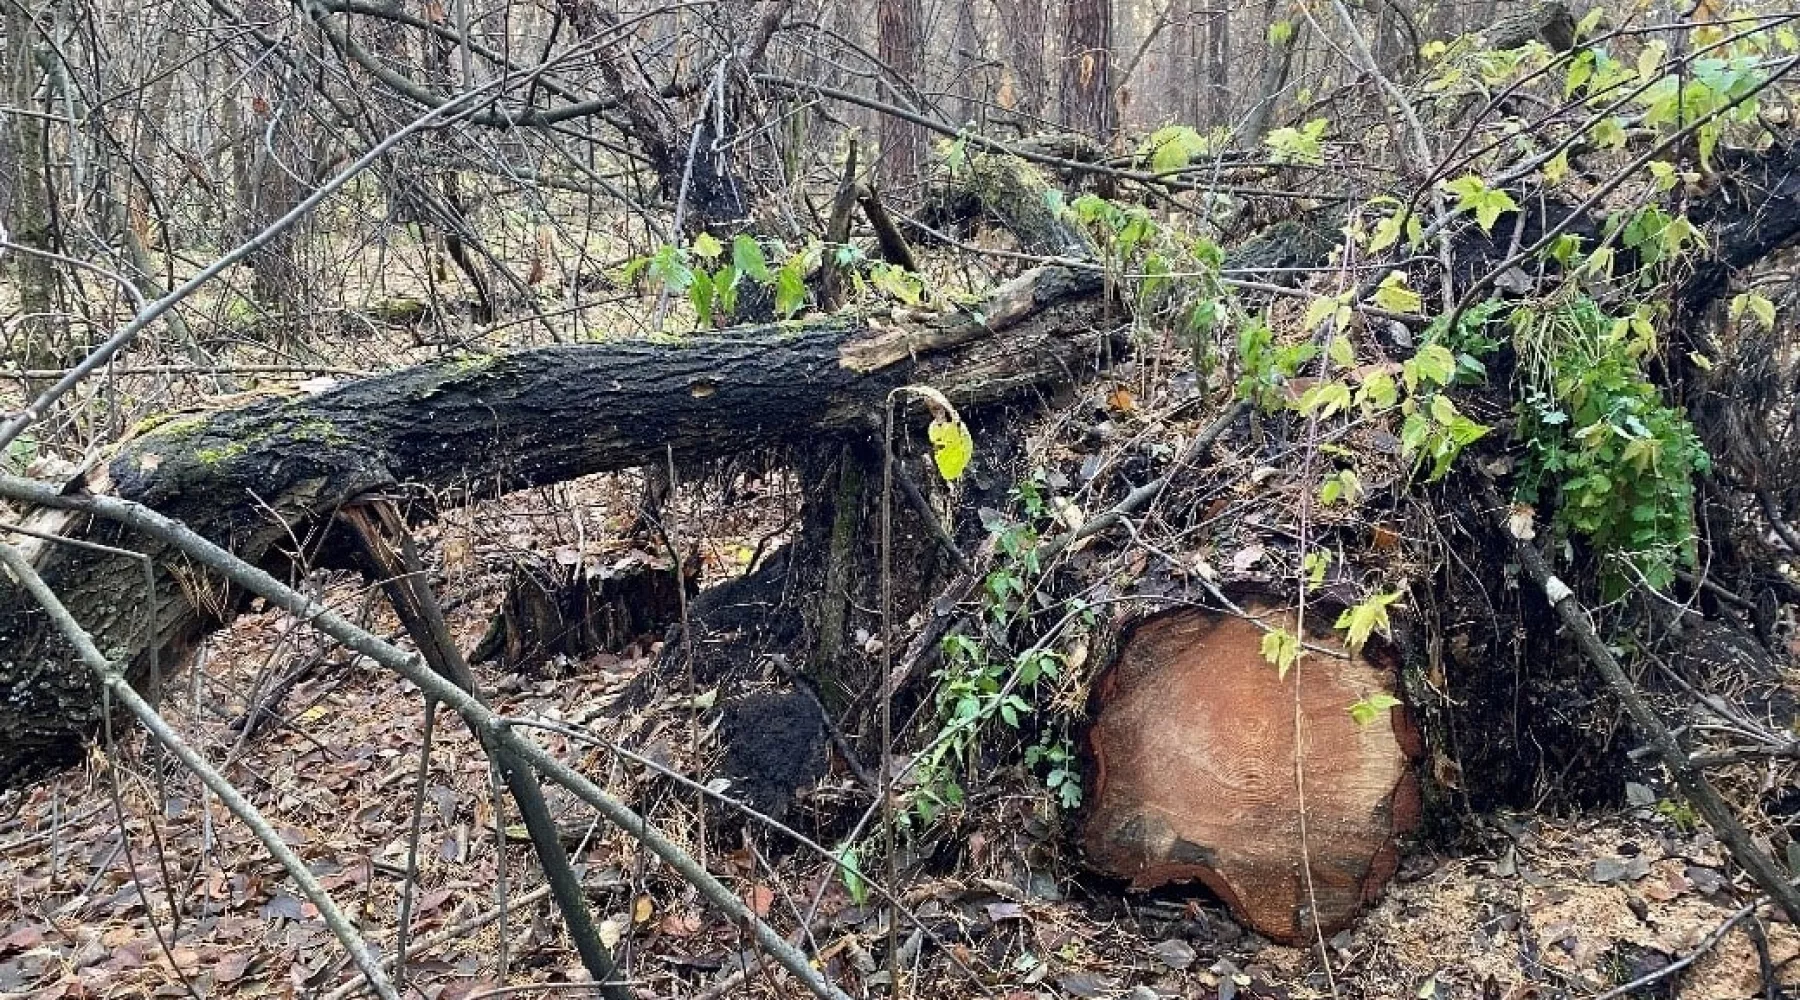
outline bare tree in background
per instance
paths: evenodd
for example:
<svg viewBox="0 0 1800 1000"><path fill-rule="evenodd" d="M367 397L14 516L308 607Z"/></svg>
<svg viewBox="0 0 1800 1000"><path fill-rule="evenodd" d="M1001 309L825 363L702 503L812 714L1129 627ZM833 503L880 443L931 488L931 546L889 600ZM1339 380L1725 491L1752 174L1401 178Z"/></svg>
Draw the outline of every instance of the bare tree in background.
<svg viewBox="0 0 1800 1000"><path fill-rule="evenodd" d="M1065 0L1059 95L1061 120L1066 127L1089 134L1103 141L1110 139L1117 125L1117 111L1112 91L1111 55L1113 6L1111 0Z"/></svg>
<svg viewBox="0 0 1800 1000"><path fill-rule="evenodd" d="M984 119L984 102L990 91L983 84L988 67L992 65L985 51L985 38L978 20L974 0L955 0L956 6L950 42L952 51L951 63L954 76L949 87L957 99L955 106L957 121L961 124L974 123Z"/></svg>
<svg viewBox="0 0 1800 1000"><path fill-rule="evenodd" d="M1009 68L1010 100L1006 102L1024 118L1039 119L1044 116L1048 103L1049 78L1045 58L1047 34L1046 0L994 0L1002 23L1001 35Z"/></svg>
<svg viewBox="0 0 1800 1000"><path fill-rule="evenodd" d="M1200 62L1200 8L1205 0L1170 0L1173 8L1169 17L1162 71L1162 88L1164 93L1174 97L1172 113L1177 121L1195 125L1204 124L1203 96L1196 80L1197 68Z"/></svg>
<svg viewBox="0 0 1800 1000"><path fill-rule="evenodd" d="M1230 42L1230 20L1228 8L1215 8L1204 11L1206 21L1204 66L1205 72L1205 120L1209 125L1227 122L1232 115L1234 100L1229 84Z"/></svg>
<svg viewBox="0 0 1800 1000"><path fill-rule="evenodd" d="M248 93L248 115L242 99L227 94L226 101L236 101L232 169L237 202L236 239L245 239L262 230L301 200L311 186L314 158L310 140L309 106L317 97L292 48L271 40L253 72L241 84ZM248 259L252 280L251 293L259 305L277 311L294 311L300 306L306 276L299 260L302 232L290 228L271 239ZM244 7L249 23L279 23L285 12L268 0L255 0Z"/></svg>
<svg viewBox="0 0 1800 1000"><path fill-rule="evenodd" d="M1282 20L1287 8L1278 0L1271 0L1266 6L1265 31L1265 44L1257 89L1251 95L1253 101L1239 136L1239 145L1258 146L1270 127L1291 73L1295 53L1305 36L1306 22Z"/></svg>
<svg viewBox="0 0 1800 1000"><path fill-rule="evenodd" d="M923 0L879 0L877 8L878 54L885 67L908 86L917 85L923 60ZM906 191L917 185L925 156L925 135L918 126L893 116L884 116L879 124L880 156L878 172L882 185L889 190Z"/></svg>
<svg viewBox="0 0 1800 1000"><path fill-rule="evenodd" d="M50 261L29 251L47 252L55 248L47 192L44 120L36 115L44 103L39 99L41 72L37 54L41 32L33 13L48 21L52 13L48 7L40 10L25 0L4 4L5 47L0 69L5 74L5 100L8 111L0 138L0 218L4 218L7 238L25 250L7 253L20 301L21 319L0 354L20 359L26 368L59 368L64 349L54 298L56 275Z"/></svg>

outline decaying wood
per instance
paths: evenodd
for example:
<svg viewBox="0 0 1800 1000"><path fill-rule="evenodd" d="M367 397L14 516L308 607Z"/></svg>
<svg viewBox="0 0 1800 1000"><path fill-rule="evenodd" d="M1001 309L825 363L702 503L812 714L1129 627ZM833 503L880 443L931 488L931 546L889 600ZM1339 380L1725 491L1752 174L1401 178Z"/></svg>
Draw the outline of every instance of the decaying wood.
<svg viewBox="0 0 1800 1000"><path fill-rule="evenodd" d="M625 342L553 347L430 363L308 395L265 398L234 409L178 416L134 437L107 463L67 487L132 500L176 518L255 563L290 567L297 542L310 554L328 515L358 496L401 483L478 496L681 457L702 458L834 434L863 434L889 391L902 384L931 384L969 410L1014 399L1088 371L1100 356L1098 275L1080 269L1037 268L999 288L975 309L927 313L843 314L808 322L748 327L673 343ZM135 683L147 682L153 657L172 673L204 634L232 617L241 597L154 542L61 512L29 513L26 526L47 534L143 551L158 567L154 594L146 593L139 559L41 541L27 545L39 570ZM72 764L99 719L100 691L26 594L7 586L0 599L0 789Z"/></svg>
<svg viewBox="0 0 1800 1000"><path fill-rule="evenodd" d="M1502 51L1520 47L1534 40L1540 40L1554 51L1562 52L1573 48L1576 23L1567 6L1559 0L1548 0L1531 4L1501 18L1477 34L1476 39L1480 48Z"/></svg>
<svg viewBox="0 0 1800 1000"><path fill-rule="evenodd" d="M1419 789L1411 764L1423 748L1403 707L1365 726L1352 720L1349 706L1371 695L1395 690L1394 664L1378 656L1349 656L1331 635L1313 635L1311 651L1282 679L1260 651L1265 629L1247 619L1184 608L1152 617L1134 628L1097 687L1098 714L1089 738L1096 774L1083 837L1091 865L1144 887L1197 879L1214 891L1246 925L1287 944L1312 938L1316 922L1328 935L1347 925L1393 874L1399 857L1397 839L1418 825ZM1295 629L1292 610L1252 603L1244 610L1267 625Z"/></svg>
<svg viewBox="0 0 1800 1000"><path fill-rule="evenodd" d="M567 566L551 559L526 559L513 566L506 593L487 633L469 657L475 663L497 659L509 670L533 670L558 655L577 660L597 652L620 653L633 642L679 620L682 599L673 570L643 559L608 567ZM690 596L697 591L699 561L690 559L681 576Z"/></svg>

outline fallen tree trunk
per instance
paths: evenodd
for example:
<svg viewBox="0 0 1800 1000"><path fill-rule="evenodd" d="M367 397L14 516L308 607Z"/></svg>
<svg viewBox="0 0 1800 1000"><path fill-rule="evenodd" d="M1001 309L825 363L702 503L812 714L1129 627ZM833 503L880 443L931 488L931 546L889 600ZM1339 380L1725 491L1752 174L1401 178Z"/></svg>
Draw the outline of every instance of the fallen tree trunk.
<svg viewBox="0 0 1800 1000"><path fill-rule="evenodd" d="M330 514L363 493L400 484L481 496L664 460L668 453L700 459L825 435L869 433L887 394L901 384L929 383L968 409L1011 400L1089 369L1101 356L1099 274L1051 266L1034 270L995 290L977 310L925 314L843 315L660 343L639 341L544 348L423 365L306 396L266 399L241 408L168 420L128 441L111 461L68 487L143 503L265 567L331 564L334 552L320 547ZM64 513L41 511L25 517L33 562L113 662L125 663L131 681L147 690L184 659L203 636L232 617L242 597L150 540ZM77 760L100 719L100 689L26 594L8 582L0 593L0 789L41 777Z"/></svg>

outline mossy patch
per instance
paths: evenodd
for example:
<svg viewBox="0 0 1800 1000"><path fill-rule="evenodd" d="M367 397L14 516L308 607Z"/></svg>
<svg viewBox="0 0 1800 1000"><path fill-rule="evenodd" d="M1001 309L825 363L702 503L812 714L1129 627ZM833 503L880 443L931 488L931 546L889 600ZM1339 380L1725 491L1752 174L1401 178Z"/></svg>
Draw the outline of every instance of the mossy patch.
<svg viewBox="0 0 1800 1000"><path fill-rule="evenodd" d="M437 367L430 375L427 382L417 396L420 400L430 399L449 389L461 387L471 380L494 368L503 358L498 354L471 353L448 360Z"/></svg>
<svg viewBox="0 0 1800 1000"><path fill-rule="evenodd" d="M246 453L249 448L248 443L241 441L232 441L220 447L210 447L197 449L194 453L196 461L206 465L215 465L232 460Z"/></svg>
<svg viewBox="0 0 1800 1000"><path fill-rule="evenodd" d="M204 416L182 416L176 413L149 416L138 422L127 435L127 439L151 436L165 440L177 440L191 436L201 430L208 422L208 418Z"/></svg>

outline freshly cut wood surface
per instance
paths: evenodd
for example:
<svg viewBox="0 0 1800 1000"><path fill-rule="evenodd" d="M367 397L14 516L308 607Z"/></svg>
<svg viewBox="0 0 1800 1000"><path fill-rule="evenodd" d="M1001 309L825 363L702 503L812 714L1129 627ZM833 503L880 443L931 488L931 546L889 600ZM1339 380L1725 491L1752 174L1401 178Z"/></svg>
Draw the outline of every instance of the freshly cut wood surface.
<svg viewBox="0 0 1800 1000"><path fill-rule="evenodd" d="M1319 923L1327 935L1346 926L1394 873L1398 858L1397 837L1418 824L1419 790L1411 765L1421 746L1404 708L1393 709L1366 726L1355 723L1348 708L1371 694L1394 691L1393 665L1309 652L1283 680L1260 652L1264 630L1244 619L1185 609L1147 619L1128 635L1118 660L1098 682L1099 713L1089 738L1098 773L1083 836L1091 865L1145 888L1197 878L1223 899L1243 922L1276 941L1297 942L1314 934L1302 858L1309 858ZM1252 616L1294 631L1292 611L1252 606ZM1342 653L1343 645L1330 635L1315 635L1310 643ZM1301 736L1296 740L1296 688Z"/></svg>

